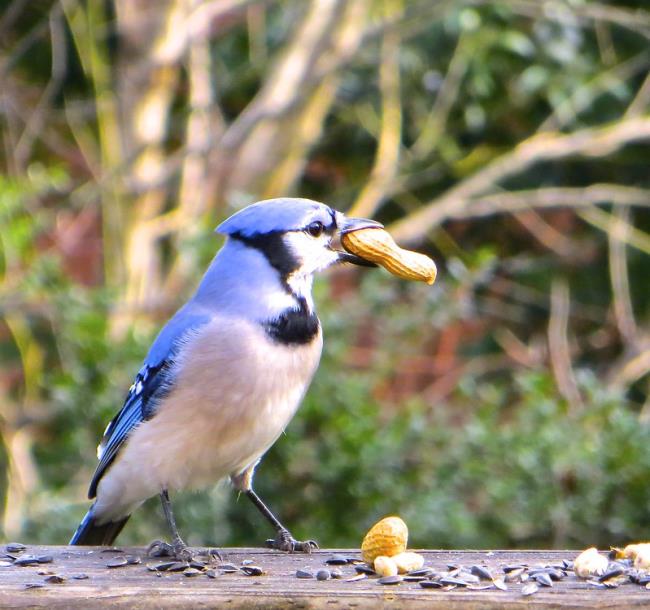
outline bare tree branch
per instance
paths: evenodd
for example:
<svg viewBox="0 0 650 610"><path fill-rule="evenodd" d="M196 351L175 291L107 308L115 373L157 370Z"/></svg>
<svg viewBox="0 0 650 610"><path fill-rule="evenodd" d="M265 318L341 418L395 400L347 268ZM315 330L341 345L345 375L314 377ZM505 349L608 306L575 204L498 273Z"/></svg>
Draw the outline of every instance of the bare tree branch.
<svg viewBox="0 0 650 610"><path fill-rule="evenodd" d="M419 240L430 230L450 218L466 215L469 207L473 205L472 199L493 189L502 181L520 173L538 163L579 155L594 157L605 156L629 143L650 138L650 117L638 117L622 120L610 125L577 131L569 134L545 133L532 136L522 142L511 151L496 159L434 200L390 227L396 238L404 242L411 242Z"/></svg>

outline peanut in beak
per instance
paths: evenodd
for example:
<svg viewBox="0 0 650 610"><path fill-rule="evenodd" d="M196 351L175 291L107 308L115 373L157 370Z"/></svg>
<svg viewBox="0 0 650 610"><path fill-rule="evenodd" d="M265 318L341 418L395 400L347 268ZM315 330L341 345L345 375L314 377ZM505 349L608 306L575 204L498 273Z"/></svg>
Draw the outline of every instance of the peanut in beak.
<svg viewBox="0 0 650 610"><path fill-rule="evenodd" d="M366 228L344 233L341 237L341 243L347 251L369 261L377 263L396 276L412 280L423 281L431 285L435 280L437 272L435 263L426 255L400 248L388 232L380 228Z"/></svg>

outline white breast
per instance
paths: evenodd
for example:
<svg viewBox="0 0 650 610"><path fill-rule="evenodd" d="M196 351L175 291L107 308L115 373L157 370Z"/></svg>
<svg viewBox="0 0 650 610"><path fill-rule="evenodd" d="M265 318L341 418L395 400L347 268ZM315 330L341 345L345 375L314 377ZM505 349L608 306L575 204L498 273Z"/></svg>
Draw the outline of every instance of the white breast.
<svg viewBox="0 0 650 610"><path fill-rule="evenodd" d="M213 484L223 477L240 472L266 452L288 424L299 405L318 365L322 344L320 332L313 342L304 346L286 346L271 341L260 325L233 318L217 318L188 341L180 359L174 389L160 404L154 417L135 429L98 486L96 513L112 517L124 514L163 488L178 489L199 487Z"/></svg>

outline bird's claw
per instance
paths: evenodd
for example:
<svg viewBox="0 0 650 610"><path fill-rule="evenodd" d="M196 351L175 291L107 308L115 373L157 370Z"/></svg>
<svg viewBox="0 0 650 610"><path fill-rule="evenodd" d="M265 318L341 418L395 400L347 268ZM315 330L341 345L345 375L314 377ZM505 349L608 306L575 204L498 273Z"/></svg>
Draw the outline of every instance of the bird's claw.
<svg viewBox="0 0 650 610"><path fill-rule="evenodd" d="M147 548L147 555L154 557L170 557L180 561L191 561L193 557L191 551L182 540L176 541L172 544L167 543L161 540L153 540Z"/></svg>
<svg viewBox="0 0 650 610"><path fill-rule="evenodd" d="M279 530L275 538L267 539L266 544L267 547L273 549L292 553L293 552L297 552L310 553L314 550L318 550L319 546L314 540L300 541L295 540L287 530Z"/></svg>

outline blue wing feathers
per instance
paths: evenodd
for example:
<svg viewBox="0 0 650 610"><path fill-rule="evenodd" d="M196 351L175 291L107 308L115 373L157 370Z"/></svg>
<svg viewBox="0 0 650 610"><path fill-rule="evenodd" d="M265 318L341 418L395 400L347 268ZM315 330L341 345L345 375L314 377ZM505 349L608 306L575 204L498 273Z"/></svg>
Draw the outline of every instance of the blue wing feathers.
<svg viewBox="0 0 650 610"><path fill-rule="evenodd" d="M191 303L181 308L162 330L152 345L146 358L145 363L136 376L122 408L106 429L99 447L99 462L90 484L88 495L90 499L95 497L98 483L112 463L121 448L135 427L154 416L157 404L172 390L174 382L174 368L175 358L183 344L183 339L188 333L197 330L210 319L204 312L193 310Z"/></svg>

